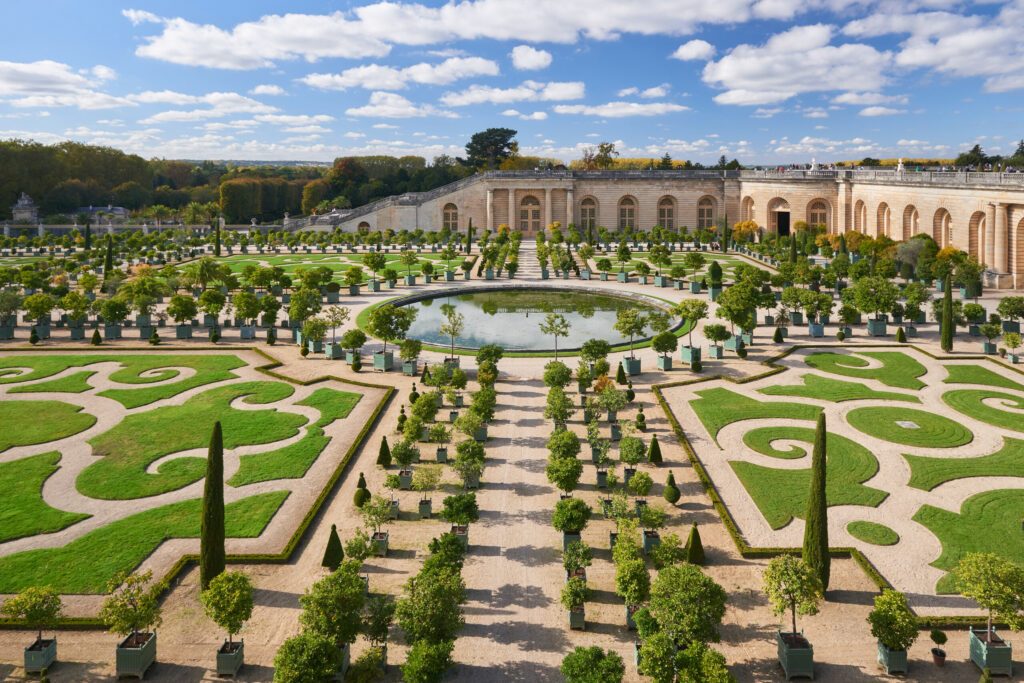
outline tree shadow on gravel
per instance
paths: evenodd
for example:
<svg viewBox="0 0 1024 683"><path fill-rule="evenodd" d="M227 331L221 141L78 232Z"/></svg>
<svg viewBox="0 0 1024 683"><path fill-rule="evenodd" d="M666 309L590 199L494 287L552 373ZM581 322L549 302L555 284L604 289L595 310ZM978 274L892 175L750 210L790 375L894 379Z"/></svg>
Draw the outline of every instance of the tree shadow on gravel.
<svg viewBox="0 0 1024 683"><path fill-rule="evenodd" d="M518 682L531 683L554 683L564 680L557 667L539 664L534 662L516 661L484 666L457 663L446 678L449 680L466 681L474 683L514 683Z"/></svg>
<svg viewBox="0 0 1024 683"><path fill-rule="evenodd" d="M492 606L499 608L512 606L516 606L528 609L545 607L551 604L551 600L538 586L524 586L516 584L504 584L493 593L491 602Z"/></svg>
<svg viewBox="0 0 1024 683"><path fill-rule="evenodd" d="M509 548L504 552L505 557L510 560L529 567L541 566L560 561L560 555L556 549L552 547L542 546L524 545Z"/></svg>
<svg viewBox="0 0 1024 683"><path fill-rule="evenodd" d="M500 482L486 485L488 490L507 490L515 492L519 496L529 497L548 494L552 492L552 487L543 485L520 482Z"/></svg>
<svg viewBox="0 0 1024 683"><path fill-rule="evenodd" d="M253 601L255 605L268 606L282 606L297 607L299 596L297 593L258 588L253 591Z"/></svg>
<svg viewBox="0 0 1024 683"><path fill-rule="evenodd" d="M460 636L475 637L493 641L502 644L514 644L524 651L564 652L572 646L563 629L546 626L530 622L520 621L507 621L492 625L476 624L466 624L460 632Z"/></svg>

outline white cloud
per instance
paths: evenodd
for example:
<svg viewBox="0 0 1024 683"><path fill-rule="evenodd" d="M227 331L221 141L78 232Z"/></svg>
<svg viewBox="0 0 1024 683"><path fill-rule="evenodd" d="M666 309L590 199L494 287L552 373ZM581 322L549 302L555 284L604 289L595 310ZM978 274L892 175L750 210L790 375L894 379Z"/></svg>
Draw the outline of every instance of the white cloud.
<svg viewBox="0 0 1024 683"><path fill-rule="evenodd" d="M634 86L622 89L617 92L617 97L627 97L634 96L639 94L639 88Z"/></svg>
<svg viewBox="0 0 1024 683"><path fill-rule="evenodd" d="M754 18L787 19L806 8L795 0L654 0L624 3L619 0L562 0L479 0L439 5L383 1L329 14L301 14L267 15L225 28L209 24L198 24L182 18L166 18L135 9L123 10L124 16L135 25L153 24L159 27L157 34L144 36L136 55L181 64L230 69L251 69L269 66L277 60L380 57L388 54L391 45L431 45L481 39L522 41L525 34L532 42L573 43L580 39L614 40L625 34L683 36L706 24L738 24ZM524 32L524 18L528 18L529 30Z"/></svg>
<svg viewBox="0 0 1024 683"><path fill-rule="evenodd" d="M770 118L782 112L784 110L780 107L772 108L759 107L752 116L756 118Z"/></svg>
<svg viewBox="0 0 1024 683"><path fill-rule="evenodd" d="M367 136L362 133L351 131L344 133L343 137L353 139L357 139L364 138Z"/></svg>
<svg viewBox="0 0 1024 683"><path fill-rule="evenodd" d="M348 88L359 87L372 90L401 90L411 83L438 85L446 85L462 79L480 76L493 76L499 74L499 67L494 61L477 57L452 57L438 64L420 63L401 69L379 64L370 64L348 69L339 74L318 73L310 74L299 79L302 83L321 90L344 90Z"/></svg>
<svg viewBox="0 0 1024 683"><path fill-rule="evenodd" d="M502 115L506 116L515 117L525 121L531 121L529 120L538 121L545 120L548 118L548 114L543 111L539 111L528 114L520 112L515 109L508 109L502 112Z"/></svg>
<svg viewBox="0 0 1024 683"><path fill-rule="evenodd" d="M87 110L105 109L131 105L129 101L96 90L100 83L117 75L109 67L98 65L78 73L66 64L50 60L41 60L33 62L22 62L0 61L0 99L6 99L14 107L60 107L71 106Z"/></svg>
<svg viewBox="0 0 1024 683"><path fill-rule="evenodd" d="M394 93L376 91L371 93L369 103L361 107L353 107L346 110L346 115L361 117L396 118L409 118L431 116L436 116L448 118L457 118L454 113L437 109L430 105L416 105L406 98Z"/></svg>
<svg viewBox="0 0 1024 683"><path fill-rule="evenodd" d="M277 96L285 94L285 90L280 86L272 84L260 84L249 91L249 94L259 96Z"/></svg>
<svg viewBox="0 0 1024 683"><path fill-rule="evenodd" d="M334 120L334 117L327 114L307 115L267 114L262 114L254 117L254 119L262 123L287 126L299 126L326 123Z"/></svg>
<svg viewBox="0 0 1024 683"><path fill-rule="evenodd" d="M823 108L817 107L811 107L803 110L803 116L806 118L817 119L821 119L828 118L828 113Z"/></svg>
<svg viewBox="0 0 1024 683"><path fill-rule="evenodd" d="M188 95L171 91L151 91L132 96L133 100L144 103L195 104L201 103L210 105L208 109L171 110L158 113L141 120L143 124L166 122L182 122L224 117L229 114L243 113L260 114L275 112L277 108L234 92L214 92L199 96Z"/></svg>
<svg viewBox="0 0 1024 683"><path fill-rule="evenodd" d="M296 126L283 127L282 131L290 133L301 134L328 133L332 130L324 126L316 125L300 125Z"/></svg>
<svg viewBox="0 0 1024 683"><path fill-rule="evenodd" d="M639 96L648 99L659 99L667 96L671 88L669 83L663 83L659 85L641 90L639 87L629 87L618 91L617 96L621 98L633 96Z"/></svg>
<svg viewBox="0 0 1024 683"><path fill-rule="evenodd" d="M741 44L717 61L706 64L702 74L705 83L726 90L713 98L718 104L761 105L782 102L802 93L838 90L874 92L887 83L885 73L892 63L892 55L863 44L830 45L834 27L818 24L795 27L773 36L762 46Z"/></svg>
<svg viewBox="0 0 1024 683"><path fill-rule="evenodd" d="M544 50L536 49L527 45L520 45L513 48L510 54L514 67L519 70L539 70L547 68L553 62L552 54Z"/></svg>
<svg viewBox="0 0 1024 683"><path fill-rule="evenodd" d="M698 60L705 61L713 58L716 53L716 49L711 43L699 39L695 39L681 45L672 53L671 58L684 61Z"/></svg>
<svg viewBox="0 0 1024 683"><path fill-rule="evenodd" d="M903 95L886 95L879 93L864 93L848 92L841 94L833 99L833 103L840 104L861 105L902 104L907 104L909 100L907 96Z"/></svg>
<svg viewBox="0 0 1024 683"><path fill-rule="evenodd" d="M372 128L377 129L397 129L400 127L392 124L382 123L372 124Z"/></svg>
<svg viewBox="0 0 1024 683"><path fill-rule="evenodd" d="M906 113L906 110L892 108L881 106L872 106L862 109L859 113L859 115L865 117L873 117L886 116Z"/></svg>
<svg viewBox="0 0 1024 683"><path fill-rule="evenodd" d="M618 118L636 116L655 116L688 111L690 107L668 103L639 103L619 101L598 105L556 105L553 110L559 114L578 114L610 118Z"/></svg>
<svg viewBox="0 0 1024 683"><path fill-rule="evenodd" d="M442 95L441 102L448 106L464 106L483 103L502 104L525 101L559 101L581 99L585 93L585 85L581 82L553 82L545 83L533 81L525 81L521 85L509 88L499 88L474 84L462 92L449 92Z"/></svg>

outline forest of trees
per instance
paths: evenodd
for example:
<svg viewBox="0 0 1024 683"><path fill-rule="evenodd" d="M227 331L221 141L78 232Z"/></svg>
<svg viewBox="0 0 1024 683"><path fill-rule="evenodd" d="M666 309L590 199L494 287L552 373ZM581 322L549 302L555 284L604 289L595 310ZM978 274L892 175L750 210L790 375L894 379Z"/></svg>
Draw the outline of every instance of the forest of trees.
<svg viewBox="0 0 1024 683"><path fill-rule="evenodd" d="M138 220L206 220L219 209L227 223L244 224L255 218L261 221L279 221L285 213L295 216L359 206L390 195L427 191L487 169L523 170L564 167L559 160L520 155L515 129L491 128L474 134L466 145L466 157L437 156L430 162L419 156L369 156L337 158L331 167L306 165L243 165L209 161L195 162L144 158L112 148L67 142L50 145L18 140L0 141L0 220L11 218L11 207L23 191L39 205L41 216L46 223L72 222L79 207L115 205L132 210ZM586 169L629 168L705 168L699 164L672 160L668 153L659 159L621 159L613 143L601 143L570 167ZM740 168L739 161L722 158L712 168Z"/></svg>

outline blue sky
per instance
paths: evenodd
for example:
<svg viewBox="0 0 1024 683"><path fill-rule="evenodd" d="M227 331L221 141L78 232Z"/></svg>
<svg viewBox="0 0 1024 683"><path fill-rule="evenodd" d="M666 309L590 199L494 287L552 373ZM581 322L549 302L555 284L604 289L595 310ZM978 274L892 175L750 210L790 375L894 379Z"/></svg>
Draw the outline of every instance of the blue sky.
<svg viewBox="0 0 1024 683"><path fill-rule="evenodd" d="M0 21L6 32L0 48L0 136L51 142L68 139L113 146L148 157L327 161L349 154L459 154L471 133L494 125L516 128L523 153L570 160L598 141L614 141L624 156L671 156L708 162L723 154L750 164L873 157L952 156L979 141L990 152L1011 152L1024 131L1024 1L972 3L943 0L481 0L456 3L417 3L290 1L215 2L131 0L39 0L1 4Z"/></svg>

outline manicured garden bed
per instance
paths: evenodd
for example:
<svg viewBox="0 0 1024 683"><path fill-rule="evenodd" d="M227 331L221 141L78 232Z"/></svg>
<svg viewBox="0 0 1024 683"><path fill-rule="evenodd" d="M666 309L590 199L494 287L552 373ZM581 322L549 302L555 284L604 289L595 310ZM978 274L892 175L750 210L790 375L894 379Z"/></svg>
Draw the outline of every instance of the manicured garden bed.
<svg viewBox="0 0 1024 683"><path fill-rule="evenodd" d="M894 388L919 389L924 387L925 383L917 379L926 373L926 369L921 363L902 352L865 352L854 355L827 352L810 354L806 359L807 364L821 371L861 379L874 379ZM872 368L870 362L864 358L871 358L882 365L877 368Z"/></svg>
<svg viewBox="0 0 1024 683"><path fill-rule="evenodd" d="M921 410L881 406L856 408L845 415L850 425L866 434L894 443L925 448L953 448L970 443L973 439L973 434L965 427L952 419Z"/></svg>

